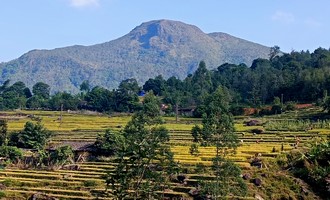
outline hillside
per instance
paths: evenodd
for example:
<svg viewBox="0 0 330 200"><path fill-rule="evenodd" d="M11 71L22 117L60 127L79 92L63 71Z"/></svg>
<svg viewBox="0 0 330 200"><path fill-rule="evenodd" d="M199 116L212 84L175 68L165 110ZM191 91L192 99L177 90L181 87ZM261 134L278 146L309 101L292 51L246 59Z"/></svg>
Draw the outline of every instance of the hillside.
<svg viewBox="0 0 330 200"><path fill-rule="evenodd" d="M176 21L164 20L157 20L144 23L134 29L126 35L115 40L90 46L73 46L48 50L33 50L12 61L0 64L0 82L10 79L12 82L19 81L23 81L30 87L38 81L42 81L52 86L52 91L63 91L78 92L79 86L83 80L89 80L92 86L99 85L108 88L115 88L123 80L129 78L135 78L140 84L145 82L148 78L156 76L160 74L165 78L172 76L176 76L180 78L184 78L190 73L194 72L201 60L204 60L209 68L212 69L226 62L237 64L244 63L250 66L253 60L260 57L267 58L270 48L238 38L225 33L214 33L206 34L195 26Z"/></svg>

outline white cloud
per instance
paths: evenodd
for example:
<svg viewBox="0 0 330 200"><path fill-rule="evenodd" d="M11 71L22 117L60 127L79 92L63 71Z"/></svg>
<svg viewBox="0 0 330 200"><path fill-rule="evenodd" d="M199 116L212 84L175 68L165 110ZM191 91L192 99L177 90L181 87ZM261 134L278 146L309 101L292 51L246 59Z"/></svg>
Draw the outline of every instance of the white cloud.
<svg viewBox="0 0 330 200"><path fill-rule="evenodd" d="M276 11L272 16L272 20L275 21L277 21L283 23L290 24L295 22L295 18L293 14L291 13L280 11Z"/></svg>
<svg viewBox="0 0 330 200"><path fill-rule="evenodd" d="M70 0L71 6L76 7L94 7L99 6L99 0Z"/></svg>

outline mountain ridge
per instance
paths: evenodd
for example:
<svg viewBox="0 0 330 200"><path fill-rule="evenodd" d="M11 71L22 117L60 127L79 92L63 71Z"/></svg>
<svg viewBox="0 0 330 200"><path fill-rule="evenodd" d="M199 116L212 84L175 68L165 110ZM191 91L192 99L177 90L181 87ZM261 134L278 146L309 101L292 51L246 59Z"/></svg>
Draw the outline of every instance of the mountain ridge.
<svg viewBox="0 0 330 200"><path fill-rule="evenodd" d="M47 83L52 87L52 91L61 91L78 92L80 83L84 80L89 80L92 86L99 85L108 88L116 88L121 81L128 78L135 78L140 84L144 83L147 79L152 78L160 74L165 78L173 76L183 79L189 74L195 71L200 61L204 60L209 68L213 69L226 62L237 64L244 63L249 66L255 58L268 58L269 48L265 46L232 36L226 33L217 32L206 34L196 26L177 21L161 19L145 22L135 28L127 34L114 40L98 44L87 46L79 45L57 48L50 50L32 50L13 60L5 63L0 63L0 83L8 79L15 81L23 81L30 87L37 82L40 81Z"/></svg>

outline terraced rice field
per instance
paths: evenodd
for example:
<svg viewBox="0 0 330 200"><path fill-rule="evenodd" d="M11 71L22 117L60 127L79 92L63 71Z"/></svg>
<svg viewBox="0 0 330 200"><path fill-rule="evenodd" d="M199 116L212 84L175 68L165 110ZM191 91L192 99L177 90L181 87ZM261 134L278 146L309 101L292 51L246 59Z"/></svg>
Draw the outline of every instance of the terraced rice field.
<svg viewBox="0 0 330 200"><path fill-rule="evenodd" d="M44 193L60 199L95 199L100 192L104 191L105 185L102 176L113 169L116 163L110 160L106 161L76 163L80 166L78 170L58 170L54 171L28 170L22 169L12 166L0 171L0 180L5 187L0 189L5 191L7 197L11 197L14 199L25 199L32 194L38 193ZM306 131L266 131L262 134L255 135L251 133L251 129L262 128L261 126L244 126L241 118L235 125L237 133L241 142L236 154L230 158L244 170L251 170L250 161L257 153L263 160L272 160L283 151L293 150L296 136L300 138L300 146L309 141L314 137L329 137L330 130L326 129L322 129ZM190 131L193 126L200 123L200 120L186 118L177 123L173 118L165 118L166 122L165 126L170 130L170 141L171 149L174 153L174 159L187 169L186 172L187 179L186 184L173 183L173 190L167 191L165 196L172 197L184 197L189 200L188 191L196 184L198 179L202 178L207 179L212 179L212 176L204 172L198 172L198 166L210 166L215 153L214 147L199 147L199 154L196 156L190 154L189 149L192 142L192 138ZM60 112L32 111L22 113L36 116L41 119L45 127L55 133L52 139L51 143L59 143L65 141L75 141L94 142L97 135L104 132L104 130L109 128L117 130L121 129L129 121L130 117L113 117L102 115L84 115L68 113L61 114L63 119L59 120ZM9 129L13 131L22 129L26 121L31 120L26 117L9 119ZM98 199L108 199L104 198L98 197ZM254 199L248 197L245 199ZM7 113L12 115L15 113Z"/></svg>

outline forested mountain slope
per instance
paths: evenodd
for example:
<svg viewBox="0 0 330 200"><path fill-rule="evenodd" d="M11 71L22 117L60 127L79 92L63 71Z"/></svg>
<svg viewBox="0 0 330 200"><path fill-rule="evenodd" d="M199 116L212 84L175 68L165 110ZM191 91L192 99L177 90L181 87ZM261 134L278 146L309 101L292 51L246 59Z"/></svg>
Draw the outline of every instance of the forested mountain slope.
<svg viewBox="0 0 330 200"><path fill-rule="evenodd" d="M62 91L77 92L82 81L87 80L94 86L97 85L109 88L116 88L122 79L135 78L140 84L160 74L165 78L175 76L182 79L196 70L199 62L203 59L209 68L215 68L226 62L236 64L244 63L250 66L253 60L257 58L268 58L269 48L264 46L241 39L232 36L224 33L214 33L206 34L195 26L176 21L166 20L156 20L141 24L126 35L115 40L90 46L79 46L79 45L49 50L33 50L12 61L0 64L0 82L10 79L12 82L19 81L23 81L30 87L38 81L44 82L52 86L51 91Z"/></svg>

